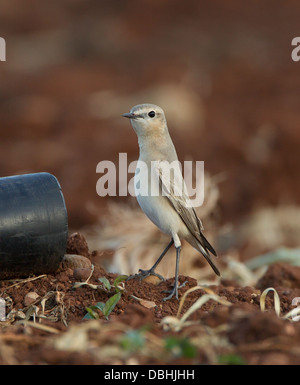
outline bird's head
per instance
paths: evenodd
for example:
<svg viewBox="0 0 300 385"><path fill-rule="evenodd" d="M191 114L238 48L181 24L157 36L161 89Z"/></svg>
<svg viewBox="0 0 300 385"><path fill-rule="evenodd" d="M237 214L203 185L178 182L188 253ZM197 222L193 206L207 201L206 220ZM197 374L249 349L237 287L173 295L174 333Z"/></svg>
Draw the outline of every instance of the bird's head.
<svg viewBox="0 0 300 385"><path fill-rule="evenodd" d="M164 112L159 106L152 104L140 104L131 108L130 112L122 115L124 117L129 118L133 127L135 131L138 136L161 134L166 131L166 121L165 117Z"/></svg>

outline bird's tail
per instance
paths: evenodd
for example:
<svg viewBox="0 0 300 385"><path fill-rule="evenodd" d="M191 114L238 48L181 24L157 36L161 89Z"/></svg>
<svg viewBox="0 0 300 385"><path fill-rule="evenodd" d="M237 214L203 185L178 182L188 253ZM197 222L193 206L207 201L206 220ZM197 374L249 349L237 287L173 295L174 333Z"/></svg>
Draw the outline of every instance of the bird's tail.
<svg viewBox="0 0 300 385"><path fill-rule="evenodd" d="M205 258L215 273L219 276L221 275L219 270L216 266L214 262L213 262L209 253L210 251L213 255L217 256L216 252L201 232L200 236L202 241L201 244L198 240L194 239L196 241L192 244L198 251L202 252L201 253Z"/></svg>
<svg viewBox="0 0 300 385"><path fill-rule="evenodd" d="M209 250L213 255L217 256L217 254L213 247L212 246L205 237L201 231L200 236L200 237L202 241L205 248Z"/></svg>

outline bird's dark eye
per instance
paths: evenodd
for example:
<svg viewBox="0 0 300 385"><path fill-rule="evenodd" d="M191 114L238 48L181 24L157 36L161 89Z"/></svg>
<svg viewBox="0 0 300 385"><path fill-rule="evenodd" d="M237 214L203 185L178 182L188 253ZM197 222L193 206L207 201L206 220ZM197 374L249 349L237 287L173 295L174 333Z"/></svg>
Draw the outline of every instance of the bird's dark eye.
<svg viewBox="0 0 300 385"><path fill-rule="evenodd" d="M151 118L155 117L155 111L150 111L148 114L149 117Z"/></svg>

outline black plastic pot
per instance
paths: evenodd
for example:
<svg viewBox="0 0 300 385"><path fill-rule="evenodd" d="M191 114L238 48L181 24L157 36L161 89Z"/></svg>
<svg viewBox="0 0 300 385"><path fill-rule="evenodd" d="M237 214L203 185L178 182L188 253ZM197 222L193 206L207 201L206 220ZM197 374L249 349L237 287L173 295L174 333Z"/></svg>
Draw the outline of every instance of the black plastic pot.
<svg viewBox="0 0 300 385"><path fill-rule="evenodd" d="M56 178L48 173L37 173L0 178L0 279L6 279L16 277L22 277L34 274L50 273L56 271L66 251L68 231L68 223L67 212L61 188Z"/></svg>

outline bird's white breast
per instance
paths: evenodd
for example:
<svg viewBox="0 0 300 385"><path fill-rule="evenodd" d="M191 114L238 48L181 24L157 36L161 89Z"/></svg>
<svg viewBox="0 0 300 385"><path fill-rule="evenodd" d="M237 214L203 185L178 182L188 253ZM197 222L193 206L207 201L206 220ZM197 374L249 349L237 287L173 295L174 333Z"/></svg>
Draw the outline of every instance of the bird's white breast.
<svg viewBox="0 0 300 385"><path fill-rule="evenodd" d="M176 212L166 197L162 196L159 187L159 179L153 168L149 167L145 170L146 164L139 161L137 165L137 168L134 179L135 191L136 197L139 204L142 209L151 221L165 233L171 235L171 236L178 233L182 227L183 223L180 217Z"/></svg>

